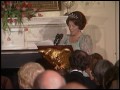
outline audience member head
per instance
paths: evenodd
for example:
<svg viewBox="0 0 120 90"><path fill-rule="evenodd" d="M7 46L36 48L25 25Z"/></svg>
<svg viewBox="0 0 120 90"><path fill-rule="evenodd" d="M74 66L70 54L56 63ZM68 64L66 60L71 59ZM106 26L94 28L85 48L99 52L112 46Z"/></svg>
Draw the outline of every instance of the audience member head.
<svg viewBox="0 0 120 90"><path fill-rule="evenodd" d="M35 78L34 87L32 88L39 89L57 89L66 84L65 80L64 79L60 74L55 71L51 70L47 70L45 71L39 75L38 75L36 79Z"/></svg>
<svg viewBox="0 0 120 90"><path fill-rule="evenodd" d="M102 54L101 56L99 53L94 53L90 55L89 56L90 64L88 68L85 70L88 74L91 80L94 80L94 76L92 75L92 71L93 71L96 64L99 60L103 60Z"/></svg>
<svg viewBox="0 0 120 90"><path fill-rule="evenodd" d="M72 53L69 59L70 65L72 69L76 69L84 71L89 65L89 63L90 63L88 59L88 54L84 51L80 50L76 50L73 52Z"/></svg>
<svg viewBox="0 0 120 90"><path fill-rule="evenodd" d="M89 56L91 56L90 69L93 70L94 68L94 67L99 60L103 60L102 54L101 56L99 53L94 53Z"/></svg>
<svg viewBox="0 0 120 90"><path fill-rule="evenodd" d="M110 68L105 72L105 74L103 79L103 83L104 89L119 89L119 68L115 66L114 66Z"/></svg>
<svg viewBox="0 0 120 90"><path fill-rule="evenodd" d="M29 62L20 67L20 68L18 72L18 79L19 85L21 89L31 89L33 87L33 83L38 74L39 74L45 71L45 70L39 63L33 62Z"/></svg>
<svg viewBox="0 0 120 90"><path fill-rule="evenodd" d="M75 82L71 82L69 83L68 83L65 85L60 88L62 89L89 89L87 87L79 83Z"/></svg>
<svg viewBox="0 0 120 90"><path fill-rule="evenodd" d="M107 71L104 76L104 78L103 85L105 89L119 89L119 61L120 60L116 61L115 65L111 68L107 70Z"/></svg>
<svg viewBox="0 0 120 90"><path fill-rule="evenodd" d="M105 73L109 68L113 67L113 65L110 61L106 60L101 60L97 62L94 68L93 72L95 79L99 85L102 85L103 81L103 78Z"/></svg>

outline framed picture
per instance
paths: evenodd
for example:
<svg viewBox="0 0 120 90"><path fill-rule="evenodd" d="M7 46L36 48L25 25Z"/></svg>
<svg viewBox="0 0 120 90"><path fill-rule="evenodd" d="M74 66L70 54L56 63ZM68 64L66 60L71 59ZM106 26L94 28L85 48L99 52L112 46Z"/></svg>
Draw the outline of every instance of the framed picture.
<svg viewBox="0 0 120 90"><path fill-rule="evenodd" d="M61 1L27 1L33 4L32 5L32 6L39 9L39 11L57 11L61 10Z"/></svg>

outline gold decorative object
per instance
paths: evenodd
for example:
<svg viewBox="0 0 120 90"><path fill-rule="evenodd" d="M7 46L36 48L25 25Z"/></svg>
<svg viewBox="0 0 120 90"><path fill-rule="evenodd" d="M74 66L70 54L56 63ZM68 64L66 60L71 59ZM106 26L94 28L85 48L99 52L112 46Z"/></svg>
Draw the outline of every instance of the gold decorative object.
<svg viewBox="0 0 120 90"><path fill-rule="evenodd" d="M46 48L48 49L40 50L38 51L43 54L44 58L48 60L53 66L55 66L54 70L55 69L57 70L64 69L70 68L69 67L69 57L71 53L71 50L67 48L65 48L61 50L56 49L52 48Z"/></svg>

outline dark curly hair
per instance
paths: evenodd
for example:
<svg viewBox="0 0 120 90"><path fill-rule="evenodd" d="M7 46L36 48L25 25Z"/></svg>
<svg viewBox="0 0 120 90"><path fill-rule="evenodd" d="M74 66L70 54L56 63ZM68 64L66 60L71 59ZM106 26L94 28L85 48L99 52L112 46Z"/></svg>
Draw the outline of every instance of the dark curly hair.
<svg viewBox="0 0 120 90"><path fill-rule="evenodd" d="M81 50L75 50L71 55L69 59L70 65L72 69L76 69L84 71L89 65L90 61L89 63L88 57L89 55L85 52Z"/></svg>
<svg viewBox="0 0 120 90"><path fill-rule="evenodd" d="M68 15L67 21L66 19L67 26L69 22L69 21L73 21L75 25L79 26L79 29L82 30L83 30L87 22L85 15L81 12L79 11L75 11L71 13Z"/></svg>

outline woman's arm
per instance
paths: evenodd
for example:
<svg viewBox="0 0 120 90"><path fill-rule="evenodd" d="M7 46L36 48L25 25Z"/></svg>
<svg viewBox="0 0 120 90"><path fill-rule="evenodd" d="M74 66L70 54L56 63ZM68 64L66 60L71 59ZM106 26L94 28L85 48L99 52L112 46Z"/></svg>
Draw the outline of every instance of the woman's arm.
<svg viewBox="0 0 120 90"><path fill-rule="evenodd" d="M82 37L82 41L80 42L80 46L81 50L82 50L88 53L89 54L93 53L92 52L93 46L91 37L89 35L85 35Z"/></svg>

